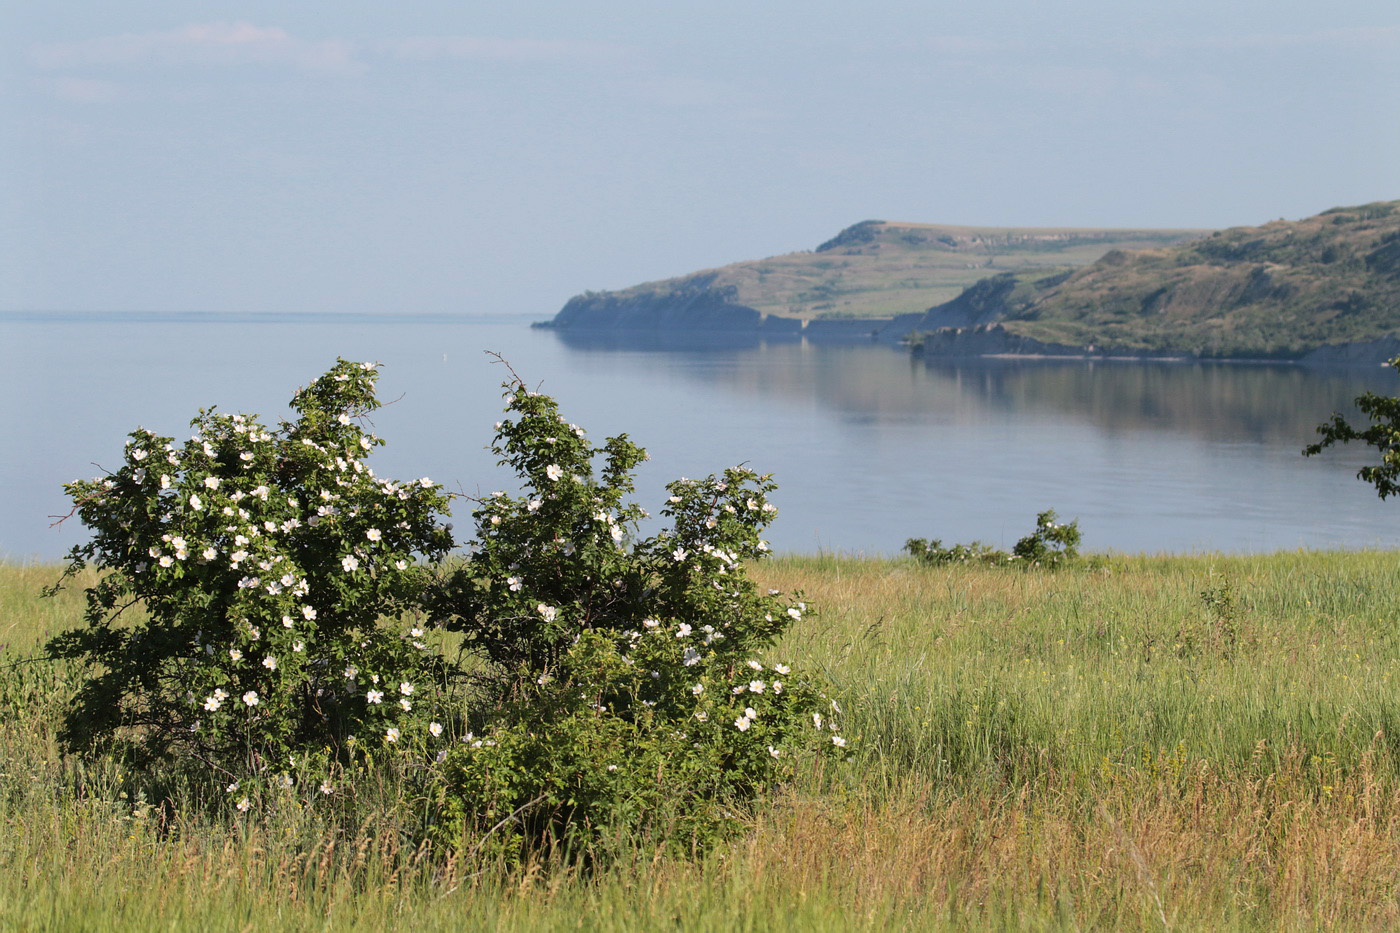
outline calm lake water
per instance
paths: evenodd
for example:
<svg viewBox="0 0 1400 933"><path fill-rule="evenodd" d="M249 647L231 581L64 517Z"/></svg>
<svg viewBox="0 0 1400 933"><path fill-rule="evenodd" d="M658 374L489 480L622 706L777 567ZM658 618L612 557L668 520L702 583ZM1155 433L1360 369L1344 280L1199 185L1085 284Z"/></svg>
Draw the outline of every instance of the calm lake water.
<svg viewBox="0 0 1400 933"><path fill-rule="evenodd" d="M1032 528L1035 512L1048 508L1080 521L1086 549L1132 552L1263 551L1301 547L1396 547L1400 504L1382 502L1353 475L1369 458L1359 447L1304 460L1299 454L1319 423L1363 391L1400 393L1400 382L1390 370L1324 371L1282 366L1031 361L919 362L889 347L771 344L651 346L585 339L529 328L527 318L221 317L134 315L0 316L0 438L0 557L56 559L84 536L75 520L49 527L69 507L59 484L116 467L126 433L139 425L181 438L200 405L283 418L290 395L341 356L382 362L381 398L394 402L373 418L388 443L371 461L380 475L433 478L469 495L512 486L485 447L499 414L502 370L484 351L501 352L526 381L559 398L566 417L588 429L595 442L624 430L653 454L640 474L639 500L655 512L667 479L704 475L740 461L777 476L780 512L769 537L777 551L895 554L911 535L1009 546ZM459 538L469 522L465 502L457 521Z"/></svg>

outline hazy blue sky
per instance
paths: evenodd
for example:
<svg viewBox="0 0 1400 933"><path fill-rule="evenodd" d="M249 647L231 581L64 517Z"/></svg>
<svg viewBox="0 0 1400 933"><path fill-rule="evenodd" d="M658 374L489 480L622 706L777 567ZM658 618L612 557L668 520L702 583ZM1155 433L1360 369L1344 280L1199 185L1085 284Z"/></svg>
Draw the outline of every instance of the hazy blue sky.
<svg viewBox="0 0 1400 933"><path fill-rule="evenodd" d="M200 0L13 0L0 14L0 309L504 312L549 316L571 295L814 246L848 224L868 218L993 225L1230 226L1305 216L1332 206L1400 198L1400 3L1392 0L892 2L515 2L204 2Z"/></svg>

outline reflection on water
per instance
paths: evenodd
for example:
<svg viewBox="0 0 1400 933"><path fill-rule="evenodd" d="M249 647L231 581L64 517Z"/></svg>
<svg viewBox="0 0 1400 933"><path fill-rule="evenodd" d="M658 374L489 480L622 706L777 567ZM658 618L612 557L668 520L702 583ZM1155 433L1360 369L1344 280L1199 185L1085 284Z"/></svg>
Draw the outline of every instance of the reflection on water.
<svg viewBox="0 0 1400 933"><path fill-rule="evenodd" d="M528 382L559 397L565 414L600 438L625 430L654 455L639 475L639 500L655 512L665 481L743 462L778 475L780 516L770 536L779 550L896 552L911 535L1011 545L1045 507L1081 521L1087 548L1133 551L1240 550L1395 544L1395 511L1352 477L1367 452L1350 448L1307 460L1298 455L1317 425L1363 390L1400 394L1400 382L1390 370L1324 371L1284 366L1023 360L915 361L897 348L725 335L653 335L641 340L531 329L520 319L141 320L106 317L19 321L0 318L0 391L13 402L0 411L0 555L57 557L82 535L71 523L53 531L46 517L67 509L58 484L114 464L125 434L139 423L178 437L199 404L280 417L292 390L325 369L336 355L384 362L383 393L394 403L375 415L375 428L391 442L372 462L386 476L429 475L469 494L509 486L485 446L499 411L501 371L482 351L500 350Z"/></svg>
<svg viewBox="0 0 1400 933"><path fill-rule="evenodd" d="M1298 366L1207 363L1176 363L1025 360L1021 361L992 360L959 363L922 363L928 376L954 383L959 394L972 393L992 404L1022 411L1047 411L1088 420L1106 431L1167 430L1193 434L1209 440L1297 445L1315 429L1320 415L1336 411L1355 413L1353 398L1363 390L1400 392L1394 373L1374 367L1361 373L1313 370Z"/></svg>
<svg viewBox="0 0 1400 933"><path fill-rule="evenodd" d="M914 358L900 348L866 344L813 344L791 339L760 340L748 335L653 333L635 336L558 331L562 343L576 351L697 378L749 395L806 398L853 417L956 425L985 418L989 412L1015 412L1088 421L1105 431L1175 431L1217 441L1302 445L1308 442L1317 424L1334 411L1355 415L1354 397L1363 391L1400 394L1400 381L1389 368L1327 369L1295 365L988 358L955 360ZM733 365L697 365L697 360L726 361Z"/></svg>

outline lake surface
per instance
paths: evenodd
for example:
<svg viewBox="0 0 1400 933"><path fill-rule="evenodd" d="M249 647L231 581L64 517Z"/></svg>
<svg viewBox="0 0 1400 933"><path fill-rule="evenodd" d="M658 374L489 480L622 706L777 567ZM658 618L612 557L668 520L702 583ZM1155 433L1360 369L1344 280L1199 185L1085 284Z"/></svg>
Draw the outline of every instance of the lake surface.
<svg viewBox="0 0 1400 933"><path fill-rule="evenodd" d="M428 475L468 495L513 487L486 447L499 414L503 370L484 351L501 352L528 383L559 398L565 416L588 429L594 442L624 430L653 454L639 475L639 501L656 512L668 479L704 475L740 462L777 475L779 515L768 536L777 551L895 554L912 535L1009 546L1032 529L1035 513L1048 508L1080 521L1086 549L1132 552L1263 551L1301 547L1396 547L1400 542L1400 503L1383 503L1353 475L1369 458L1361 447L1305 459L1298 453L1333 410L1354 414L1350 399L1364 390L1400 394L1400 381L1389 369L1322 371L1286 366L1058 361L918 361L888 346L677 341L666 344L591 339L531 328L519 317L415 318L0 314L0 445L0 557L56 559L85 536L75 519L50 527L70 507L59 484L118 466L124 436L138 425L181 438L201 405L284 418L292 392L328 368L337 356L382 362L381 397L393 403L374 416L375 430L390 442L370 460L378 474L406 478ZM471 505L462 502L456 524L463 537Z"/></svg>

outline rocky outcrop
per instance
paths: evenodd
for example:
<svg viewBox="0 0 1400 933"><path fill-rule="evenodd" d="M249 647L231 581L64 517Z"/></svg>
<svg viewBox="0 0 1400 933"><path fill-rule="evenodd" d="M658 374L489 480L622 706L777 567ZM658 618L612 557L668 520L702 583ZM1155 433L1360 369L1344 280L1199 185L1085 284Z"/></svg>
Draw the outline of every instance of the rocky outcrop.
<svg viewBox="0 0 1400 933"><path fill-rule="evenodd" d="M971 357L1003 356L1069 357L1073 358L1096 357L1101 355L1093 348L1080 347L1048 343L1008 332L999 324L966 327L953 327L917 334L910 342L914 354L930 357L964 358Z"/></svg>
<svg viewBox="0 0 1400 933"><path fill-rule="evenodd" d="M1400 336L1392 334L1376 340L1362 342L1326 345L1311 351L1300 358L1300 362L1313 365L1326 366L1354 366L1371 365L1378 366L1400 356Z"/></svg>
<svg viewBox="0 0 1400 933"><path fill-rule="evenodd" d="M586 293L570 299L548 326L560 329L585 329L756 331L763 329L766 317L758 311L737 302L732 289L712 287L712 277L699 277L686 281L682 286L666 290L634 290L628 293Z"/></svg>

